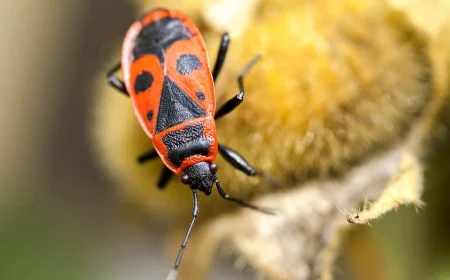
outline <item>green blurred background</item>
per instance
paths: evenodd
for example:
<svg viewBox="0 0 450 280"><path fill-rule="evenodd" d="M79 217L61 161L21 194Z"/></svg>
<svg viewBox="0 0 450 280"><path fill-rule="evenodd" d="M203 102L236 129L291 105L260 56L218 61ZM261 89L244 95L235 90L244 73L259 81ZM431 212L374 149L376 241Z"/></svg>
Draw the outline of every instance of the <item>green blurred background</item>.
<svg viewBox="0 0 450 280"><path fill-rule="evenodd" d="M94 93L92 89L100 73L105 73L113 46L117 46L135 16L130 2L121 0L71 1L43 0L0 0L0 65L2 92L0 118L1 133L0 150L1 159L0 170L0 280L105 279L164 279L168 269L163 264L162 236L164 232L163 225L148 222L130 223L123 212L124 208L114 190L117 186L106 178L96 163L89 133ZM427 159L425 200L427 205L418 215L412 207L400 209L374 224L374 237L380 240L401 279L450 279L450 219L449 215L450 149L447 127L443 124L436 136L435 152ZM214 279L238 279L238 273L229 274L226 267L215 267ZM441 117L446 123L450 124L450 114L443 113Z"/></svg>

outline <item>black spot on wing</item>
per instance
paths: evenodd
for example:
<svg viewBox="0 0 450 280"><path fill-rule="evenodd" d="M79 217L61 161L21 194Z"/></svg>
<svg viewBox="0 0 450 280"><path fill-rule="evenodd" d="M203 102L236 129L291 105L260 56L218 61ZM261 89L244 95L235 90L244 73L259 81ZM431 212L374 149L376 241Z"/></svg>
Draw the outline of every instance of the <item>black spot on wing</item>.
<svg viewBox="0 0 450 280"><path fill-rule="evenodd" d="M152 120L153 116L153 110L150 110L147 114L147 118L150 122Z"/></svg>
<svg viewBox="0 0 450 280"><path fill-rule="evenodd" d="M206 98L204 93L202 92L197 92L196 94L198 99L203 101L204 99L205 101L205 97Z"/></svg>
<svg viewBox="0 0 450 280"><path fill-rule="evenodd" d="M168 159L174 164L179 167L185 159L191 156L196 155L202 155L206 156L209 154L210 146L210 141L203 136L203 124L195 124L193 125L187 126L182 130L178 131L174 131L163 136L163 141L164 145L166 145L168 149Z"/></svg>
<svg viewBox="0 0 450 280"><path fill-rule="evenodd" d="M176 68L179 73L185 75L190 73L195 70L199 68L202 64L197 56L190 54L183 54L178 57L177 64Z"/></svg>
<svg viewBox="0 0 450 280"><path fill-rule="evenodd" d="M154 79L152 74L150 72L144 71L139 75L137 76L135 81L134 88L135 92L137 93L142 92L146 90L151 87L152 84Z"/></svg>
<svg viewBox="0 0 450 280"><path fill-rule="evenodd" d="M185 26L181 20L168 17L161 19L153 22L143 27L135 39L135 44L133 50L133 56L135 60L144 55L149 54L157 55L161 62L164 62L164 53L167 48L175 42L179 40L189 40L193 35Z"/></svg>
<svg viewBox="0 0 450 280"><path fill-rule="evenodd" d="M165 78L162 90L156 126L156 134L166 129L191 119L206 116L205 111L180 88L170 79L170 78L166 77Z"/></svg>

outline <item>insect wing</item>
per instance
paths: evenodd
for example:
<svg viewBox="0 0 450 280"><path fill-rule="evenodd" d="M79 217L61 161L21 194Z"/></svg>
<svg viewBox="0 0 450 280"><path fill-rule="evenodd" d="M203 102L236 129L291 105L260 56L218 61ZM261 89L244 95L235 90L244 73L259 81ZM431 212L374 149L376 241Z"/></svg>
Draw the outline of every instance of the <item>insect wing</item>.
<svg viewBox="0 0 450 280"><path fill-rule="evenodd" d="M176 42L166 50L166 73L187 95L192 100L200 106L206 115L214 116L215 108L214 86L210 69L208 57L205 49L203 41L199 35L196 35L189 40L181 40Z"/></svg>

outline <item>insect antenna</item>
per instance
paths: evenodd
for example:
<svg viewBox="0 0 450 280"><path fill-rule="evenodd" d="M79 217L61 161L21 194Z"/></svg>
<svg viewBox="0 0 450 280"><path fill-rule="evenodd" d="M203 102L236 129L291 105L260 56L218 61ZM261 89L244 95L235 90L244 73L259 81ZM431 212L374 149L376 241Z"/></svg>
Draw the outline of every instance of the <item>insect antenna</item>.
<svg viewBox="0 0 450 280"><path fill-rule="evenodd" d="M237 199L229 196L222 188L219 180L216 180L215 184L221 197L227 200L232 201L244 207L246 207L263 213L271 215L275 215L275 213L265 208L258 206L254 205L243 200Z"/></svg>
<svg viewBox="0 0 450 280"><path fill-rule="evenodd" d="M198 199L196 190L193 190L193 207L192 220L186 234L184 239L173 267L170 271L166 279L167 280L175 280L177 276L178 268L180 265L184 251L186 247L188 240L193 228L194 224L199 212Z"/></svg>

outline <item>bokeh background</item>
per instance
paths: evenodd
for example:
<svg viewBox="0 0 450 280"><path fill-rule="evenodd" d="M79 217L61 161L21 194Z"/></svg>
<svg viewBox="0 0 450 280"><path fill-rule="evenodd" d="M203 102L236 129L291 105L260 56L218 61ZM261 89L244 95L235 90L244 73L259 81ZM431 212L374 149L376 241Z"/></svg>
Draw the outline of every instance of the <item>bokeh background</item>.
<svg viewBox="0 0 450 280"><path fill-rule="evenodd" d="M69 1L39 0L0 0L0 71L1 75L0 138L0 279L10 280L95 279L164 279L167 272L162 243L165 225L164 221L148 222L137 213L127 213L116 190L118 186L106 177L97 164L90 134L94 95L93 86L101 73L105 72L113 46L117 46L134 18L133 8L130 2L121 0ZM399 209L364 231L380 242L399 279L450 279L450 209L449 205L450 165L450 143L447 124L450 124L450 110L444 110L440 117L444 122L435 136L434 152L428 158L425 173L425 208L417 213L413 207ZM238 272L229 272L229 260L218 260L211 279L251 279ZM357 246L359 233L349 243Z"/></svg>

